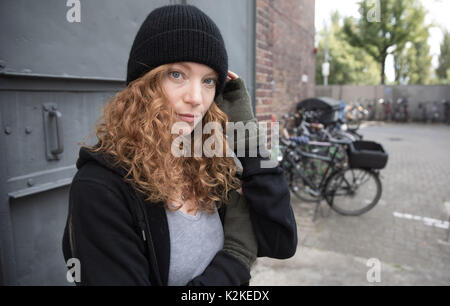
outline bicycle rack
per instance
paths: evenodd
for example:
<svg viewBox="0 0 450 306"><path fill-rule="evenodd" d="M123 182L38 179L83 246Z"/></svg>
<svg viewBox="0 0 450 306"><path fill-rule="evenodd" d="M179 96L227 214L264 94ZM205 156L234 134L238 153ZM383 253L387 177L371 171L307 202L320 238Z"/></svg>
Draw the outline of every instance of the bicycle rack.
<svg viewBox="0 0 450 306"><path fill-rule="evenodd" d="M320 209L320 213L322 218L326 218L330 216L330 214L329 212L326 216L324 213L322 208L321 210L321 203L323 199L323 197L320 197L316 202L316 206L314 210L314 214L312 218L312 222L315 222L317 218L317 216Z"/></svg>

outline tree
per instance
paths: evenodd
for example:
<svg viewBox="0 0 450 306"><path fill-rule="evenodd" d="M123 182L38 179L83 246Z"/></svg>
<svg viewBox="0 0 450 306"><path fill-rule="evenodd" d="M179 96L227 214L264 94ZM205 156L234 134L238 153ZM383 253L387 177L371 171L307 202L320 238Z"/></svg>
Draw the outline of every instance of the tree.
<svg viewBox="0 0 450 306"><path fill-rule="evenodd" d="M400 53L395 53L394 58L394 65L396 77L396 82L399 84L431 84L431 65L432 57L430 54L430 48L427 42L428 34L423 41L418 41L414 43L407 44L404 50Z"/></svg>
<svg viewBox="0 0 450 306"><path fill-rule="evenodd" d="M395 79L397 84L429 84L433 81L431 75L432 57L430 54L430 48L428 44L429 30L432 24L427 25L423 23L425 18L426 12L424 8L420 5L412 8L418 11L417 15L421 18L419 26L418 24L412 41L407 42L403 50L394 51L394 57Z"/></svg>
<svg viewBox="0 0 450 306"><path fill-rule="evenodd" d="M328 83L341 85L346 84L359 84L370 85L379 83L379 69L377 63L362 49L350 45L344 38L345 34L339 22L343 20L337 11L331 14L331 25L326 29L322 30L319 34L318 52L316 56L316 84L323 84L322 67L324 60L324 51L325 47L326 31L328 31L328 48L330 67L330 74L328 78Z"/></svg>
<svg viewBox="0 0 450 306"><path fill-rule="evenodd" d="M450 78L450 33L447 29L443 34L444 34L443 40L440 46L439 64L436 70L436 74L438 78L442 81L448 81Z"/></svg>
<svg viewBox="0 0 450 306"><path fill-rule="evenodd" d="M350 18L345 18L344 26L344 30L349 43L353 46L364 49L370 55L379 63L380 67L381 84L385 84L385 64L387 56L393 51L398 53L402 51L408 41L415 42L415 37L422 34L425 15L425 11L420 3L416 0L362 0L359 4L362 17L355 22Z"/></svg>

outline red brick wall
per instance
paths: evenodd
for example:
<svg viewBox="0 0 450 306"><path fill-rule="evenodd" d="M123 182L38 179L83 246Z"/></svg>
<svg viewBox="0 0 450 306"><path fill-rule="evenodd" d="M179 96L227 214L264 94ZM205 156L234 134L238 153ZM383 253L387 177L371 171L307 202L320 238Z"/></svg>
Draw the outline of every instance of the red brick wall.
<svg viewBox="0 0 450 306"><path fill-rule="evenodd" d="M256 0L256 116L261 121L271 120L271 115L275 115L276 120L280 120L283 114L294 109L295 104L300 100L314 95L315 64L314 47L314 0ZM308 82L302 82L302 75L307 75Z"/></svg>

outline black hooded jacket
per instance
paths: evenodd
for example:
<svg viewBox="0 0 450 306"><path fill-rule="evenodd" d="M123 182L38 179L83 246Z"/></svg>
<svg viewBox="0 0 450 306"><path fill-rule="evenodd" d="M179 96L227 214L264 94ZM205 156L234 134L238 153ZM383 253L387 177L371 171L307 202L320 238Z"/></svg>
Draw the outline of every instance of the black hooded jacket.
<svg viewBox="0 0 450 306"><path fill-rule="evenodd" d="M70 187L69 210L62 243L63 254L66 262L71 258L78 258L81 268L81 281L76 285L167 285L168 281L170 250L169 229L163 203L149 203L144 201L144 196L123 180L126 172L123 168L113 167L105 154L95 153L81 147L76 165L78 169ZM294 255L297 247L297 228L290 202L290 193L283 173L280 167L260 168L260 158L245 157L240 159L243 167L242 180L243 184L242 189L250 209L251 219L258 245L258 257L268 257L282 259L288 258ZM203 273L190 281L187 285L219 285L236 286L248 284L250 279L250 272L240 261L222 249L215 256ZM222 224L226 207L222 206L219 210Z"/></svg>

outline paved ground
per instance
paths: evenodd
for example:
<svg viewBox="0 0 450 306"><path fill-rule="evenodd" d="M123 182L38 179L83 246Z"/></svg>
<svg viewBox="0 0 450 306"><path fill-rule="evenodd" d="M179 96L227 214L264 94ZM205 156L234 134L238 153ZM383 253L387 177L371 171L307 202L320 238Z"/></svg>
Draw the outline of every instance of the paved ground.
<svg viewBox="0 0 450 306"><path fill-rule="evenodd" d="M326 204L322 205L323 216L312 222L314 204L300 202L291 194L292 205L296 215L299 239L299 245L295 256L285 260L259 258L252 271L252 279L249 285L450 285L450 246L439 241L446 240L448 220L444 207L444 202L450 202L450 126L438 125L369 123L360 128L365 139L380 142L389 154L388 165L382 172L383 195L378 205L365 214L357 217L346 217L329 210ZM376 258L381 263L379 282L369 282L366 275L376 276L372 265L368 266L369 258Z"/></svg>

